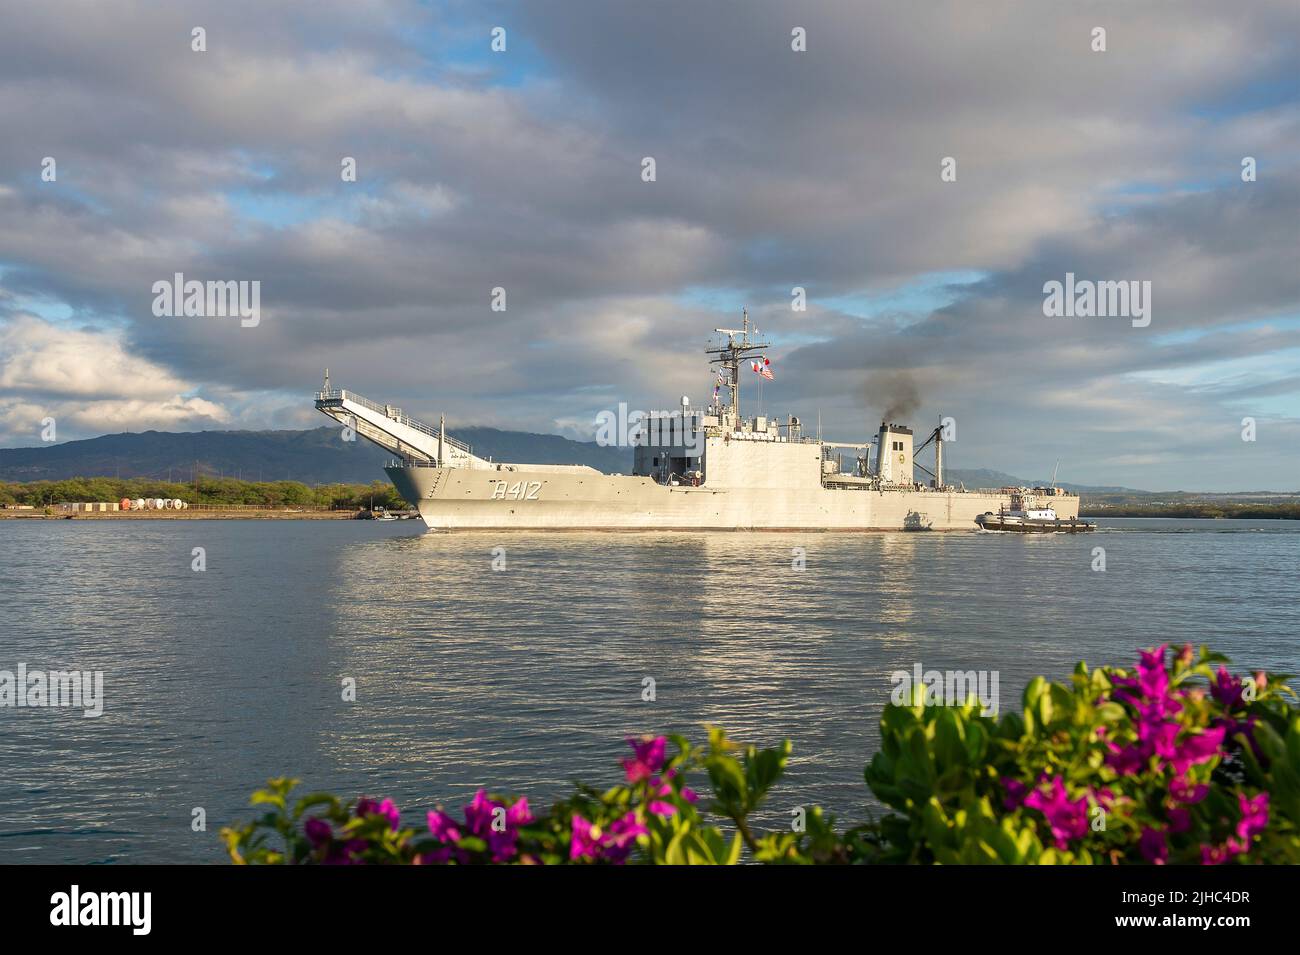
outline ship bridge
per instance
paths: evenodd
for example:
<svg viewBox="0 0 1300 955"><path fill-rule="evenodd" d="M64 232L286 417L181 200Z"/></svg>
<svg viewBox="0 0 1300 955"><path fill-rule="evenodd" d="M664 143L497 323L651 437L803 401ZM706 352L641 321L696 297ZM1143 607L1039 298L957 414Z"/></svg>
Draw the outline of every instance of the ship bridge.
<svg viewBox="0 0 1300 955"><path fill-rule="evenodd" d="M470 446L445 434L445 428L431 426L405 415L400 408L375 402L353 391L330 388L327 371L324 386L315 396L316 409L352 429L360 436L384 448L408 464L471 468L475 467L490 468L491 464L473 454Z"/></svg>

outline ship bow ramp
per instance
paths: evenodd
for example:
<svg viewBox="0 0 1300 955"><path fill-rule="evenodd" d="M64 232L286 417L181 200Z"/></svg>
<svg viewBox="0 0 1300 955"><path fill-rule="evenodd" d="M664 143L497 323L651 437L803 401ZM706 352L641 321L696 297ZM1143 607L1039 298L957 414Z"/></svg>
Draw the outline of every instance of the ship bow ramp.
<svg viewBox="0 0 1300 955"><path fill-rule="evenodd" d="M439 465L453 467L492 467L489 462L474 455L470 446L446 435L443 428L431 426L405 415L400 408L372 401L353 391L326 389L316 393L315 408L352 430L358 435L384 448L409 465Z"/></svg>

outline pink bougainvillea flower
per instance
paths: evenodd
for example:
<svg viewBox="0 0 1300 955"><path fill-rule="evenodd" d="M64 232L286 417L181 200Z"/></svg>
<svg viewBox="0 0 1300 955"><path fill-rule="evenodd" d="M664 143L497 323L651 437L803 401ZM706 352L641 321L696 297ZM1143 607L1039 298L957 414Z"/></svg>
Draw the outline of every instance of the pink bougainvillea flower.
<svg viewBox="0 0 1300 955"><path fill-rule="evenodd" d="M456 851L452 848L462 837L461 826L450 816L440 810L428 812L427 819L429 832L436 840L450 844L422 854L418 861L422 864L447 864L454 857L461 862L467 862L469 858L468 853Z"/></svg>
<svg viewBox="0 0 1300 955"><path fill-rule="evenodd" d="M502 824L490 824L491 831L486 837L489 847L493 854L494 861L505 861L517 856L518 827L534 821L525 796L507 807ZM501 803L495 804L500 807Z"/></svg>
<svg viewBox="0 0 1300 955"><path fill-rule="evenodd" d="M1168 858L1168 847L1165 833L1150 827L1144 827L1139 838L1139 849L1144 859L1152 864L1159 865L1165 864Z"/></svg>
<svg viewBox="0 0 1300 955"><path fill-rule="evenodd" d="M647 807L650 812L660 816L670 816L676 812L676 805L663 801L663 798L672 796L674 791L672 785L668 781L676 775L676 770L669 769L662 778L655 776L650 777L647 784L648 789L652 797L647 803ZM682 799L689 803L694 804L698 799L697 793L689 787L683 785L679 794Z"/></svg>
<svg viewBox="0 0 1300 955"><path fill-rule="evenodd" d="M1164 660L1167 644L1164 644L1152 651L1140 651L1140 660L1137 668L1139 688L1149 700L1163 699L1168 693L1169 679Z"/></svg>
<svg viewBox="0 0 1300 955"><path fill-rule="evenodd" d="M1222 726L1207 729L1201 733L1188 736L1169 753L1157 751L1167 758L1176 775L1183 775L1190 766L1208 761L1220 754L1220 750L1225 736L1226 728Z"/></svg>
<svg viewBox="0 0 1300 955"><path fill-rule="evenodd" d="M1153 721L1143 721L1139 729L1140 739L1157 755L1164 760L1171 760L1177 755L1178 751L1176 744L1179 728L1175 722Z"/></svg>
<svg viewBox="0 0 1300 955"><path fill-rule="evenodd" d="M1169 785L1170 796L1175 802L1186 805L1199 803L1209 793L1209 785L1203 783L1193 784L1187 780L1185 776L1177 775L1171 778Z"/></svg>
<svg viewBox="0 0 1300 955"><path fill-rule="evenodd" d="M683 786L681 791L683 797L689 802L694 803L698 798L694 791L687 786ZM668 769L663 775L664 780L670 780L676 777L677 773L677 769Z"/></svg>
<svg viewBox="0 0 1300 955"><path fill-rule="evenodd" d="M390 828L395 831L399 828L400 814L394 802L390 799L385 799L380 804L378 812L389 820Z"/></svg>
<svg viewBox="0 0 1300 955"><path fill-rule="evenodd" d="M1113 809L1121 800L1109 786L1097 788L1089 787L1089 791L1098 805L1109 811Z"/></svg>
<svg viewBox="0 0 1300 955"><path fill-rule="evenodd" d="M485 790L480 789L465 810L466 825L470 833L486 841L494 862L506 862L515 856L519 825L532 821L526 798L522 798L509 808L501 801L490 798Z"/></svg>
<svg viewBox="0 0 1300 955"><path fill-rule="evenodd" d="M333 843L323 862L326 865L355 865L362 864L362 860L358 856L365 851L369 844L366 839L353 839L342 843Z"/></svg>
<svg viewBox="0 0 1300 955"><path fill-rule="evenodd" d="M470 804L464 808L465 822L466 826L471 834L484 837L490 831L493 818L493 811L496 805L488 796L486 790L480 789L476 793Z"/></svg>
<svg viewBox="0 0 1300 955"><path fill-rule="evenodd" d="M625 861L637 839L641 835L648 835L649 830L636 819L635 813L630 812L609 827L608 840L605 850L606 857L620 864Z"/></svg>
<svg viewBox="0 0 1300 955"><path fill-rule="evenodd" d="M1229 848L1225 846L1219 846L1208 844L1200 845L1201 853L1202 865L1220 865L1225 863L1230 859L1233 854Z"/></svg>
<svg viewBox="0 0 1300 955"><path fill-rule="evenodd" d="M1084 837L1088 830L1087 810L1088 802L1087 797L1083 796L1073 801L1068 798L1062 778L1057 776L1052 779L1050 792L1036 789L1023 801L1026 807L1040 810L1047 819L1058 849L1066 849L1070 840Z"/></svg>
<svg viewBox="0 0 1300 955"><path fill-rule="evenodd" d="M1169 827L1168 831L1172 834L1179 834L1189 830L1191 823L1191 815L1188 809L1180 807L1175 807L1167 811L1167 815L1169 822Z"/></svg>
<svg viewBox="0 0 1300 955"><path fill-rule="evenodd" d="M1149 748L1139 745L1123 747L1108 742L1109 753L1106 757L1106 763L1120 775L1134 775L1146 767L1151 754Z"/></svg>
<svg viewBox="0 0 1300 955"><path fill-rule="evenodd" d="M666 737L660 736L652 738L648 737L640 739L628 737L627 741L634 751L634 756L622 761L628 782L635 783L651 777L661 771L665 763L666 751Z"/></svg>
<svg viewBox="0 0 1300 955"><path fill-rule="evenodd" d="M428 813L428 824L431 835L440 842L455 844L467 835L482 839L487 845L493 862L508 862L517 856L518 827L534 821L525 796L508 806L504 801L491 798L485 790L480 789L464 810L465 822L463 826L441 810ZM470 854L462 851L439 850L426 854L428 863L444 862L453 855L460 862L470 862Z"/></svg>
<svg viewBox="0 0 1300 955"><path fill-rule="evenodd" d="M1269 793L1263 792L1252 798L1248 798L1243 794L1237 794L1242 816L1236 827L1235 835L1229 836L1222 845L1201 844L1202 865L1217 865L1226 863L1235 856L1244 854L1249 851L1253 837L1262 833L1267 826L1269 817Z"/></svg>
<svg viewBox="0 0 1300 955"><path fill-rule="evenodd" d="M646 803L649 812L662 817L674 815L677 810L675 805L662 799L652 799ZM673 793L671 786L665 783L660 785L657 777L651 781L651 791L657 796L662 797L669 796Z"/></svg>
<svg viewBox="0 0 1300 955"><path fill-rule="evenodd" d="M1132 775L1146 768L1152 756L1158 757L1157 769L1167 763L1177 776L1182 776L1190 766L1209 761L1220 754L1226 730L1224 725L1213 726L1202 733L1189 734L1179 741L1180 725L1171 719L1183 710L1183 704L1172 695L1164 658L1166 647L1162 646L1152 651L1141 651L1137 679L1114 677L1112 683L1120 689L1113 694L1114 698L1133 706L1137 712L1136 726L1138 739L1137 745L1122 747L1103 737L1108 753L1105 762L1121 775ZM1225 692L1222 688L1225 671L1221 669L1221 675L1216 687L1216 697Z"/></svg>
<svg viewBox="0 0 1300 955"><path fill-rule="evenodd" d="M314 848L330 841L333 837L333 831L331 825L325 820L318 818L309 818L304 825L304 833Z"/></svg>
<svg viewBox="0 0 1300 955"><path fill-rule="evenodd" d="M355 817L362 818L377 814L387 818L393 832L399 828L400 814L394 802L390 799L385 799L381 802L363 796L358 802L355 809Z"/></svg>
<svg viewBox="0 0 1300 955"><path fill-rule="evenodd" d="M1028 790L1026 784L1016 779L1008 777L1002 777L1001 782L1006 792L1003 801L1004 808L1008 810L1014 810L1023 804Z"/></svg>
<svg viewBox="0 0 1300 955"><path fill-rule="evenodd" d="M1243 793L1238 796L1242 817L1236 828L1237 837L1248 846L1253 836L1261 834L1267 827L1269 819L1269 792L1262 792L1250 800Z"/></svg>
<svg viewBox="0 0 1300 955"><path fill-rule="evenodd" d="M583 859L595 859L599 857L600 841L600 830L582 817L575 815L572 819L572 826L570 852L570 859L574 860Z"/></svg>
<svg viewBox="0 0 1300 955"><path fill-rule="evenodd" d="M449 815L439 810L428 812L428 828L432 836L439 841L453 843L459 841L461 834L457 823Z"/></svg>
<svg viewBox="0 0 1300 955"><path fill-rule="evenodd" d="M1220 666L1217 671L1215 679L1211 682L1211 692L1215 700L1219 702L1225 709L1235 709L1241 705L1244 694L1244 689L1240 680L1233 676L1224 666Z"/></svg>
<svg viewBox="0 0 1300 955"><path fill-rule="evenodd" d="M1180 650L1177 656L1178 661L1185 665L1190 664L1195 656L1195 651L1191 643L1185 643Z"/></svg>
<svg viewBox="0 0 1300 955"><path fill-rule="evenodd" d="M532 822L534 818L531 813L528 803L527 797L521 797L508 808L506 815L507 823L517 826L526 824Z"/></svg>
<svg viewBox="0 0 1300 955"><path fill-rule="evenodd" d="M573 816L570 855L572 860L585 859L623 864L626 860L639 835L648 834L648 830L638 822L634 812L630 812L603 830L579 816Z"/></svg>

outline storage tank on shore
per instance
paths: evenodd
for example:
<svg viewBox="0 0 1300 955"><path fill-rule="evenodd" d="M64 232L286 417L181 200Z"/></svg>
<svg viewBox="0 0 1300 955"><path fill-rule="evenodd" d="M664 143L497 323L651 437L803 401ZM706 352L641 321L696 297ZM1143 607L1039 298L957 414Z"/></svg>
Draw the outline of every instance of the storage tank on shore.
<svg viewBox="0 0 1300 955"><path fill-rule="evenodd" d="M144 499L135 499L131 506L132 510L141 510L145 509L145 503Z"/></svg>
<svg viewBox="0 0 1300 955"><path fill-rule="evenodd" d="M133 502L129 499L124 498L119 501L120 509L125 511L131 509Z"/></svg>
<svg viewBox="0 0 1300 955"><path fill-rule="evenodd" d="M155 509L163 509L164 505L163 499L154 499L154 505Z"/></svg>

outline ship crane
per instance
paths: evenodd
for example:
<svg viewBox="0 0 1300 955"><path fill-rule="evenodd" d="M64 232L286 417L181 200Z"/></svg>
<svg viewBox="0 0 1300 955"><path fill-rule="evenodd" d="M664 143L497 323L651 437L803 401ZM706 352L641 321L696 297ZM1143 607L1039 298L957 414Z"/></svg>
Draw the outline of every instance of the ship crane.
<svg viewBox="0 0 1300 955"><path fill-rule="evenodd" d="M933 478L936 489L943 487L943 471L942 448L943 440L942 425L934 429L924 441L913 450L913 465L924 471ZM935 446L935 467L934 472L917 462L914 457L927 447L933 441Z"/></svg>

